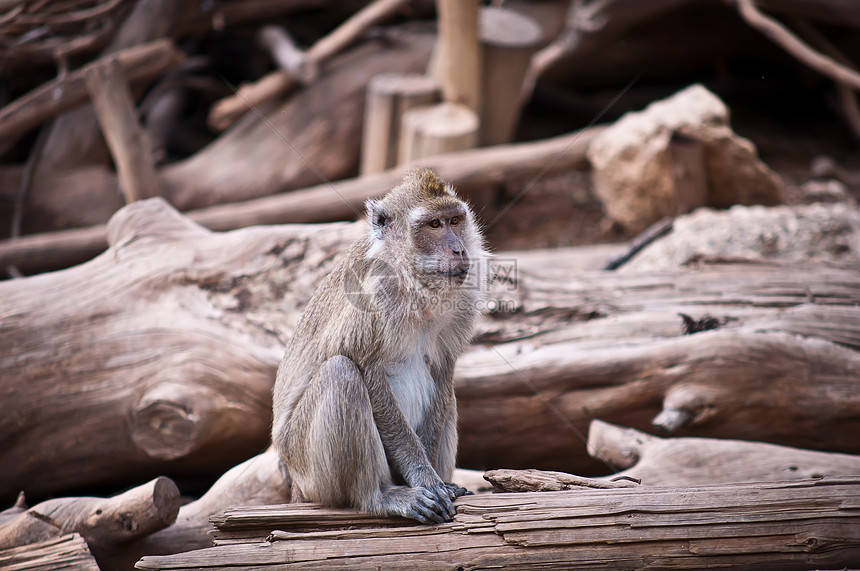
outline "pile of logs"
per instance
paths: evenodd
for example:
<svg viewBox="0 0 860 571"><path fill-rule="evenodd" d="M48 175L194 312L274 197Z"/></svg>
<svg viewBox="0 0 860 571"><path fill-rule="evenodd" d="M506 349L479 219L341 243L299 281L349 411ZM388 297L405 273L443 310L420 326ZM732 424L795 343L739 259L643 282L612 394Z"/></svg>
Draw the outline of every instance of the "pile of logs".
<svg viewBox="0 0 860 571"><path fill-rule="evenodd" d="M56 6L19 0L0 16L0 77L6 99L0 111L0 223L9 225L0 242L0 270L16 279L0 281L0 500L13 507L0 512L0 567L114 569L258 568L278 563L312 568L338 562L364 567L714 568L732 566L796 568L860 566L860 442L855 438L860 407L860 209L851 197L860 179L831 161L816 192L804 190L761 159L753 142L733 132L727 106L709 89L695 83L608 124L601 113L536 141L522 138L528 102L548 98L576 108L560 77L618 87L613 103L628 93L630 54L619 52L619 39L663 62L664 33L644 28L718 14L717 25L747 31L730 49L759 49L770 40L837 85L838 106L849 128L860 132L854 93L860 78L848 65L852 42L826 37L814 26L860 28L856 12L838 0L744 0L718 7L690 0L658 3L551 1L482 6L475 0L332 2L326 0L177 2L161 0L76 0ZM430 166L471 199L490 227L553 176L580 173L587 194L602 205L607 224L636 238L626 243L515 252L496 247L487 310L455 373L460 425L457 483L479 493L458 499L456 520L433 528L290 501L291 478L269 445L272 382L286 343L315 287L365 226L358 221L365 200L385 193L414 165ZM238 71L220 53L249 43L254 56ZM688 67L693 49L666 64L675 71ZM791 31L760 9L793 17Z"/></svg>

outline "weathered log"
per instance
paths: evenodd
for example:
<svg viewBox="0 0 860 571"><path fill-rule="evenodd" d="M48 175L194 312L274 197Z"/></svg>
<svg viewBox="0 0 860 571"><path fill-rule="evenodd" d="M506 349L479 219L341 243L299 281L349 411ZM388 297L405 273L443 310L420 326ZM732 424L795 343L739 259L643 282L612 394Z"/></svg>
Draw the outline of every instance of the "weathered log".
<svg viewBox="0 0 860 571"><path fill-rule="evenodd" d="M5 381L0 388L0 402L10 407L0 425L5 440L0 453L0 495L7 498L23 488L31 497L90 484L127 481L189 468L194 472L223 470L267 444L272 380L283 349L283 336L299 313L289 299L280 299L285 291L303 292L301 299L308 299L317 277L292 268L297 264L322 264L321 271L355 231L350 225L333 225L324 229L299 226L248 229L234 234L214 235L179 215L161 200L151 199L119 212L107 229L111 250L91 262L63 272L1 283L0 366ZM262 294L272 302L262 323L245 312L248 301L224 295L248 273L285 272L277 285L263 285Z"/></svg>
<svg viewBox="0 0 860 571"><path fill-rule="evenodd" d="M690 486L747 482L781 481L811 479L839 475L855 475L860 473L860 456L813 451L759 442L703 438L660 438L634 429L621 427L594 419L589 427L588 448L593 456L605 459L622 471L603 479L630 478L641 481L642 485L671 486Z"/></svg>
<svg viewBox="0 0 860 571"><path fill-rule="evenodd" d="M74 497L48 500L23 511L17 506L11 509L12 515L4 517L0 530L0 549L6 549L53 540L61 540L70 533L77 533L85 539L90 550L100 564L115 553L125 549L130 541L147 536L172 524L176 519L180 503L179 491L174 483L166 478L159 478L148 483L111 498Z"/></svg>
<svg viewBox="0 0 860 571"><path fill-rule="evenodd" d="M366 86L372 77L382 72L414 73L425 67L434 38L430 33L404 31L392 42L368 42L333 60L312 88L298 92L284 104L270 111L254 109L252 116L190 158L163 169L166 199L177 208L184 210L262 197L283 191L339 179L357 171L360 152L361 129Z"/></svg>
<svg viewBox="0 0 860 571"><path fill-rule="evenodd" d="M0 550L0 567L11 570L20 571L53 571L59 569L72 569L80 571L101 571L96 561L83 538L79 534L73 533L36 543Z"/></svg>
<svg viewBox="0 0 860 571"><path fill-rule="evenodd" d="M758 568L803 569L860 565L860 478L838 477L795 482L745 484L686 488L644 487L614 489L465 496L455 501L458 511L452 523L430 526L381 527L379 522L309 505L235 509L213 519L221 532L243 528L250 538L174 556L146 557L136 564L138 569L260 569L272 564L282 568L320 569L341 566L353 569L492 569L671 569ZM328 526L332 521L340 523L335 530Z"/></svg>
<svg viewBox="0 0 860 571"><path fill-rule="evenodd" d="M213 230L228 230L252 225L315 222L354 219L368 198L378 197L396 184L412 164L375 175L318 185L307 189L250 200L243 203L215 206L186 213L189 218ZM433 157L418 161L418 165L432 168L467 196L470 191L488 186L532 177L539 172L549 173L586 168L585 151L589 142L605 128L599 126L540 141L498 146ZM30 235L14 240L0 241L0 269L13 264L23 270L55 269L83 261L102 252L107 245L104 239L104 226ZM66 172L59 178L44 177L41 183L66 189L68 197L62 197L60 204L69 204L70 200L79 199L97 183L104 187L92 193L98 196L109 189L114 202L119 207L115 178L102 169L88 169L77 178ZM96 205L94 211L107 217L112 209ZM19 173L8 173L8 185L17 184Z"/></svg>
<svg viewBox="0 0 860 571"><path fill-rule="evenodd" d="M211 234L155 199L132 204L117 213L109 228L110 251L89 263L61 272L0 283L0 370L5 381L0 388L0 433L8 438L0 453L0 492L10 500L22 487L32 496L100 482L120 483L150 474L223 470L268 442L271 385L283 348L302 307L345 245L361 232L362 225L254 227L225 234ZM460 464L466 467L534 467L594 474L601 466L587 456L582 435L594 417L645 430L654 418L681 435L768 440L793 446L856 453L859 447L853 429L860 402L856 388L860 359L860 278L854 268L763 263L715 264L644 273L582 272L573 281L565 253L518 259L500 254L496 261L497 284L490 297L492 310L480 324L476 345L457 363L456 379L461 423ZM718 329L682 336L680 312L707 323L709 315ZM79 422L83 410L91 422Z"/></svg>

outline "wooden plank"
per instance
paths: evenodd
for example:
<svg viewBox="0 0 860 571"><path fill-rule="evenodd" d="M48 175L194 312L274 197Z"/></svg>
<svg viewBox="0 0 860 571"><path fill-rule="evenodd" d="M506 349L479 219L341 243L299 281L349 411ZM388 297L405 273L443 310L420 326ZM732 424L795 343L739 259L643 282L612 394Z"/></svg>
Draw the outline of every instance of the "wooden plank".
<svg viewBox="0 0 860 571"><path fill-rule="evenodd" d="M138 569L260 569L275 565L282 569L346 565L356 569L453 569L457 568L634 569L711 569L755 566L788 569L860 565L860 477L836 477L795 482L668 488L646 487L576 491L488 494L458 498L456 519L449 524L366 529L357 521L342 532L296 532L288 526L315 511L323 522L332 510L311 507L236 508L230 511L234 518L243 512L266 515L267 521L258 532L266 536L277 526L272 542L228 544L171 556L145 557L138 563ZM555 515L577 510L584 505L586 510L577 520L555 519ZM529 525L503 523L507 518L527 516ZM693 519L678 524L679 514ZM487 523L493 524L493 533L486 533ZM468 533L473 525L480 533Z"/></svg>

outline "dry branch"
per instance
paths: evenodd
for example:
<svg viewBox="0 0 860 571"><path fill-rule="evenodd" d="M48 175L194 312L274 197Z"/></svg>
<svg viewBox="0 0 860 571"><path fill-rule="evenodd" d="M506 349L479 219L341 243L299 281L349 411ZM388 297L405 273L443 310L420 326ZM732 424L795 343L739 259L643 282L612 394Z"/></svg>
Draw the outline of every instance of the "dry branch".
<svg viewBox="0 0 860 571"><path fill-rule="evenodd" d="M134 105L126 78L116 58L108 58L87 70L86 85L97 116L115 163L120 183L120 188L127 202L161 195L160 180L156 172L152 156L136 114Z"/></svg>
<svg viewBox="0 0 860 571"><path fill-rule="evenodd" d="M215 206L186 213L189 218L213 230L227 230L250 225L315 222L354 219L361 210L366 199L379 196L395 185L410 166L405 166L375 175L318 185L307 189L250 200L243 203ZM592 128L540 141L498 146L443 155L421 160L418 164L432 168L466 195L474 189L532 177L539 172L549 173L586 168L585 150L592 138L602 131L603 127ZM13 265L25 270L52 269L81 262L103 251L106 246L104 225L95 227L29 235L13 240L0 241L0 269ZM47 178L43 184L60 183Z"/></svg>
<svg viewBox="0 0 860 571"><path fill-rule="evenodd" d="M384 71L413 73L425 67L434 39L424 26L406 26L393 33L393 41L365 42L332 61L312 89L300 91L281 106L255 110L255 114L193 155L161 169L163 196L175 207L185 210L257 198L330 180L341 179L356 171L359 161L362 114L366 84L375 75ZM105 222L118 206L118 185L115 177L99 175L70 188L66 180L83 169L68 172L40 172L33 185L28 212L38 220L53 222L53 227L90 225ZM70 201L69 196L73 191L76 201Z"/></svg>
<svg viewBox="0 0 860 571"><path fill-rule="evenodd" d="M484 477L499 491L510 492L540 492L570 490L587 488L604 489L624 488L635 487L638 483L631 479L623 479L616 481L607 481L606 479L588 478L560 472L535 470L531 469L521 470L498 469L486 472Z"/></svg>
<svg viewBox="0 0 860 571"><path fill-rule="evenodd" d="M236 94L220 101L213 106L208 121L210 127L216 130L224 130L252 109L268 101L285 93L295 85L296 81L289 75L280 70L271 73L253 83L240 87ZM376 0L355 14L328 35L322 38L307 51L308 60L316 65L320 65L355 41L370 27L388 18L404 5L405 0Z"/></svg>
<svg viewBox="0 0 860 571"><path fill-rule="evenodd" d="M254 538L172 556L142 558L137 569L256 569L275 564L280 568L318 569L343 566L353 569L454 569L458 568L551 569L695 569L764 567L790 569L840 567L860 564L860 484L856 476L800 482L683 488L638 488L466 496L455 501L458 512L453 522L434 526L383 527L361 515L345 518L344 514L307 505L236 509L215 520L221 532L243 527ZM332 531L329 521L343 522Z"/></svg>
<svg viewBox="0 0 860 571"><path fill-rule="evenodd" d="M84 67L53 80L14 101L0 110L0 139L13 139L19 137L45 121L87 100L88 94L85 78L91 69L103 63L103 57ZM123 50L109 57L115 57L130 81L149 79L176 65L182 61L183 55L170 40L162 39L140 46Z"/></svg>
<svg viewBox="0 0 860 571"><path fill-rule="evenodd" d="M763 14L756 6L754 0L735 0L740 14L748 24L762 33L803 63L839 83L850 87L855 90L860 90L860 73L810 48L779 22Z"/></svg>
<svg viewBox="0 0 860 571"><path fill-rule="evenodd" d="M109 164L108 154L97 119L91 106L82 105L57 117L50 127L44 154L44 163L48 169L58 171L93 164ZM103 52L102 57L117 53L122 50L164 38L172 38L178 22L197 11L198 2L175 2L171 0L137 0Z"/></svg>
<svg viewBox="0 0 860 571"><path fill-rule="evenodd" d="M286 29L280 26L270 25L261 28L258 33L259 43L270 52L272 58L281 70L300 84L307 85L315 80L319 72L317 63L312 61L307 54L298 48Z"/></svg>

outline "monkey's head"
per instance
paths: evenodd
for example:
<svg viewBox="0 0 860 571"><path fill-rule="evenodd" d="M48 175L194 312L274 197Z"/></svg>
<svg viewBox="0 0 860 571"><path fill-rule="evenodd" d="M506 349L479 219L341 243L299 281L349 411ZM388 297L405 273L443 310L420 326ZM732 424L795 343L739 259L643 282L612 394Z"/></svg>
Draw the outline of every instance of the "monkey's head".
<svg viewBox="0 0 860 571"><path fill-rule="evenodd" d="M415 169L405 176L402 182L381 199L367 201L367 210L371 243L367 257L391 263L400 268L409 267L413 275L424 288L443 291L458 288L468 279L477 277L479 263L486 255L483 248L483 241L473 215L467 204L456 196L451 185L444 182L430 169Z"/></svg>

